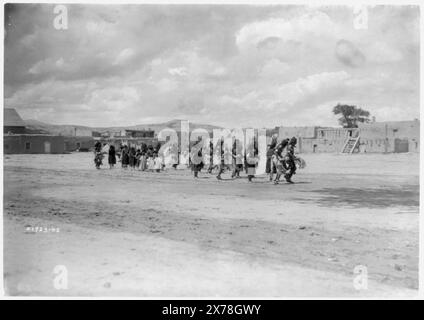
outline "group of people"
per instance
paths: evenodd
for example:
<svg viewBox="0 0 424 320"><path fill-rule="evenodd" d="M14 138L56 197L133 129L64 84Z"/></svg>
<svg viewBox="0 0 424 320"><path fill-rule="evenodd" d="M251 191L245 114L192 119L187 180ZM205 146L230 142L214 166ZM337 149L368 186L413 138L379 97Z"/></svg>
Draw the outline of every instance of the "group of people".
<svg viewBox="0 0 424 320"><path fill-rule="evenodd" d="M282 175L285 179L288 183L294 183L291 179L296 172L297 167L296 165L296 161L301 161L301 159L295 156L295 149L297 142L296 136L291 138L292 139L287 138L279 143L274 139L270 145L268 145L267 156L267 162L266 171L269 176L269 180L275 182L273 183L278 184ZM274 174L276 174L275 179L273 179Z"/></svg>
<svg viewBox="0 0 424 320"><path fill-rule="evenodd" d="M164 166L162 159L163 158L158 155L158 151L151 148L147 148L147 150L136 149L135 147L129 147L126 145L121 146L121 150L120 155L122 168L126 169L129 168L135 170L160 172ZM113 157L112 156L109 151L109 157Z"/></svg>
<svg viewBox="0 0 424 320"><path fill-rule="evenodd" d="M108 154L108 160L109 168L113 169L117 162L117 158L120 159L121 165L124 170L129 168L133 170L147 171L160 172L164 167L162 157L158 156L158 151L151 146L143 149L137 149L134 147L129 147L126 145L121 145L119 151L116 150L114 145L101 144L98 140L95 145L95 158L96 168L100 169L101 162L103 158L103 154ZM100 165L97 164L100 158Z"/></svg>
<svg viewBox="0 0 424 320"><path fill-rule="evenodd" d="M257 152L257 147L254 141L252 146L248 150L243 156L243 151L240 143L236 139L233 143L231 150L224 148L224 140L220 140L220 147L218 153L218 163L214 163L214 148L212 142L210 142L209 150L210 154L210 160L206 171L210 174L212 174L214 170L218 172L216 177L218 180L222 180L221 175L226 171L231 171L231 178L238 178L245 167L249 183L255 175L250 170L255 168L258 161ZM203 148L199 149L195 149L194 153L191 154L190 163L195 178L198 178L198 174L205 166L203 160L192 162L191 159L195 157L197 159L202 159L203 152ZM225 161L227 157L231 161ZM248 159L253 162L254 163L249 163ZM254 154L249 154L250 151Z"/></svg>
<svg viewBox="0 0 424 320"><path fill-rule="evenodd" d="M159 151L151 146L137 149L126 145L121 145L118 153L113 145L102 144L98 141L95 146L95 158L96 168L100 168L102 158L104 153L108 153L108 163L111 170L117 164L117 157L120 158L122 168L135 170L159 172L165 168L163 157L159 155ZM267 146L267 153L266 172L269 176L269 180L278 185L282 176L289 183L294 183L291 179L296 172L297 167L296 163L301 167L305 165L302 159L295 156L295 150L297 142L297 138L293 137L291 139L287 138L278 143L276 138L272 139L271 143ZM221 160L217 163L210 162L207 171L210 175L214 171L218 172L216 178L222 180L221 176L226 170L231 171L231 179L239 178L241 172L246 171L247 177L250 183L255 176L255 173L258 162L258 152L255 140L252 146L244 153L240 143L233 142L232 150L225 151L223 147L223 141L221 141ZM202 156L202 148L193 150L190 159L190 167L194 173L194 177L197 178L199 173L205 166ZM210 155L213 160L213 147L212 142L209 149ZM224 160L227 155L231 158L230 164ZM191 161L195 157L198 161ZM108 147L107 152L103 151ZM176 164L172 166L176 169Z"/></svg>
<svg viewBox="0 0 424 320"><path fill-rule="evenodd" d="M296 136L291 139L287 138L278 143L275 137L267 147L267 155L266 172L269 176L269 180L278 184L282 175L288 183L294 183L291 179L296 172L297 167L296 163L301 167L305 166L305 163L302 159L295 156L295 149L297 142ZM221 160L219 164L210 163L207 172L212 173L216 168L218 172L216 179L222 180L221 175L226 171L231 171L231 178L239 178L242 171L245 169L249 183L255 177L256 167L258 163L258 151L255 142L252 148L248 148L248 151L244 155L239 143L234 142L231 153L232 163L230 164L224 162L225 152L222 147L221 141ZM204 162L191 165L194 173L194 177L197 178L199 172L204 168ZM201 158L203 150L199 150L197 156ZM213 152L211 145L210 150L212 160Z"/></svg>

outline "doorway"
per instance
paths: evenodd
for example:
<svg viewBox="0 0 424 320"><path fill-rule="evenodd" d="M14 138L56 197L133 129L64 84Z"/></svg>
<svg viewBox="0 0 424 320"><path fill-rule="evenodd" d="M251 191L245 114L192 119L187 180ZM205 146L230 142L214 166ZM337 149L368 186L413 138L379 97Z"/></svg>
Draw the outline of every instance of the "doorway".
<svg viewBox="0 0 424 320"><path fill-rule="evenodd" d="M44 144L44 153L51 153L51 143L47 141L45 141Z"/></svg>
<svg viewBox="0 0 424 320"><path fill-rule="evenodd" d="M402 139L396 138L394 142L394 152L397 153L402 153L409 152L409 143L408 139Z"/></svg>

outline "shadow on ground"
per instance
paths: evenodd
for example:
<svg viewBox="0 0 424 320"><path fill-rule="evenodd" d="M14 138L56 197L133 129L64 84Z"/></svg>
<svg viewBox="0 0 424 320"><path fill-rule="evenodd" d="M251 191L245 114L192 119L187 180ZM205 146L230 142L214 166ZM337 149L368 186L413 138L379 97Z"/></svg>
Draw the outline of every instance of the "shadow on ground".
<svg viewBox="0 0 424 320"><path fill-rule="evenodd" d="M294 199L301 202L313 202L319 205L328 207L347 206L358 208L364 207L367 208L385 208L393 206L402 206L419 207L419 186L409 185L395 188L381 188L377 189L369 188L325 188L307 191L310 192L317 193L318 197L303 198Z"/></svg>

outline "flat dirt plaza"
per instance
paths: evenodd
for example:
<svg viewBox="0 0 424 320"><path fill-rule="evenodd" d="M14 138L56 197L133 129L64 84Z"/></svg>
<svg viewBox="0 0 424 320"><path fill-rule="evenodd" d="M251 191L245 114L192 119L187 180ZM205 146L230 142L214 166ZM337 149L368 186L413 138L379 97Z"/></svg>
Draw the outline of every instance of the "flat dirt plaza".
<svg viewBox="0 0 424 320"><path fill-rule="evenodd" d="M231 180L229 172L223 175L224 180L220 181L203 171L195 181L190 170L170 170L160 173L148 173L117 168L110 171L107 165L95 171L92 153L75 153L66 155L4 155L4 281L9 295L191 296L272 296L366 296L381 295L408 296L417 294L418 282L419 204L419 154L365 154L355 155L301 154L308 166L293 177L296 184L272 185L264 175L249 183L244 172L241 179ZM356 265L366 266L368 273L368 290L356 290L353 285L355 275L353 271ZM54 288L54 268L59 265L67 267L68 288L60 290ZM36 232L30 227L55 228L58 232Z"/></svg>

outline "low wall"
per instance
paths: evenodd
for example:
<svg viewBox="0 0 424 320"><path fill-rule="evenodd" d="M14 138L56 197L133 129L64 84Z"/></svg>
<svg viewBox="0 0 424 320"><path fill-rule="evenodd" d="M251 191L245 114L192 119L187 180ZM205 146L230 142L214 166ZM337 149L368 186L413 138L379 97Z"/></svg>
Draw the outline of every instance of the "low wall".
<svg viewBox="0 0 424 320"><path fill-rule="evenodd" d="M299 138L298 146L297 148L299 153L336 153L341 151L347 139L316 139L318 138L311 139Z"/></svg>

